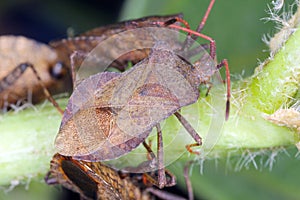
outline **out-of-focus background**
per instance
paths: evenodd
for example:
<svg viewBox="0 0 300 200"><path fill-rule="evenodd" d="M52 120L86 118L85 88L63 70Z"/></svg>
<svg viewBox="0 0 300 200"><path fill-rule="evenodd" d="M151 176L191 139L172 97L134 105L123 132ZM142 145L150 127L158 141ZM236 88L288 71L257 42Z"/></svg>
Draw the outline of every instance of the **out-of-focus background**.
<svg viewBox="0 0 300 200"><path fill-rule="evenodd" d="M63 38L70 34L78 34L89 29L127 19L137 18L149 15L162 15L182 12L186 20L195 28L201 19L210 0L189 1L151 0L66 0L59 1L53 0L19 0L7 1L0 1L0 34L23 35L45 43L54 39ZM205 161L203 175L199 174L199 166L195 166L192 174L194 187L197 199L261 199L296 199L300 197L300 191L298 186L300 178L298 171L300 167L300 161L295 156L296 152L295 148L291 147L278 152L277 158L273 158L277 152L272 153L268 152L265 157L254 157L255 153L240 155L230 158L222 158ZM276 31L273 23L260 19L270 16L266 13L268 5L272 7L271 0L254 0L248 1L230 0L228 1L217 1L213 8L203 32L216 40L218 59L228 58L233 77L248 76L252 74L255 67L259 61L263 61L268 55L268 48L262 41L262 36L266 34L273 35ZM67 199L76 199L64 192L64 196L54 196L60 193L60 189L47 187L42 183L32 182L29 186L29 191L23 190L24 186L19 187L15 190L7 194L0 192L0 199ZM182 181L180 165L177 170L180 184ZM284 1L287 6L294 1ZM273 166L269 164L275 159Z"/></svg>

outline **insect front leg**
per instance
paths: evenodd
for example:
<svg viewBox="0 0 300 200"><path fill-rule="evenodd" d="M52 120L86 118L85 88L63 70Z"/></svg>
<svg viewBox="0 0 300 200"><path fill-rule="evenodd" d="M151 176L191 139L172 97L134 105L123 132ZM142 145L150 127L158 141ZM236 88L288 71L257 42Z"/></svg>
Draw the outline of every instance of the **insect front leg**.
<svg viewBox="0 0 300 200"><path fill-rule="evenodd" d="M215 2L215 0L211 0L208 7L207 8L205 13L203 17L196 30L196 32L200 33L203 29L206 23L208 17ZM193 41L195 41L197 37L196 35L193 35L191 36L192 40L191 40L187 38L186 39L183 46L186 50L187 49L193 44Z"/></svg>
<svg viewBox="0 0 300 200"><path fill-rule="evenodd" d="M176 17L167 21L161 24L164 26L167 26L171 28L173 28L184 31L185 32L189 34L187 35L192 37L191 38L190 40L189 37L187 37L182 48L182 50L187 49L191 46L197 37L200 37L210 42L210 55L214 60L216 56L216 48L215 41L210 37L201 33L200 33L204 27L204 26L206 23L208 17L214 4L215 0L211 0L209 5L205 13L205 14L196 30L196 31L191 30L189 24L184 20L180 18ZM180 22L186 27L182 27L175 24L175 22Z"/></svg>

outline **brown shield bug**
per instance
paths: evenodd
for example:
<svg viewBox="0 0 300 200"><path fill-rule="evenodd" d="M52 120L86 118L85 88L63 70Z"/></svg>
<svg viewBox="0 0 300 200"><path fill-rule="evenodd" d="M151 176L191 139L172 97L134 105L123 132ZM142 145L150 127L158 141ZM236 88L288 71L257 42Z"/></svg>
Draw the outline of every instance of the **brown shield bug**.
<svg viewBox="0 0 300 200"><path fill-rule="evenodd" d="M75 89L68 103L55 143L56 148L60 154L73 157L75 159L89 161L103 161L117 158L133 150L146 139L153 128L157 128L158 141L157 166L159 187L165 187L166 181L163 172L163 146L160 122L174 114L196 143L185 146L191 153L199 153L191 150L191 146L198 146L202 144L202 139L190 124L178 111L183 107L195 103L199 97L199 85L208 83L210 79L223 65L226 69L227 89L227 101L226 120L229 114L230 80L228 63L224 59L219 65L215 64L216 47L213 39L198 32L174 24L174 22L185 22L178 17L164 22L155 22L161 27L156 29L162 30L164 26L187 32L189 36L194 35L210 41L210 55L203 54L194 64L180 52L192 45L193 41L188 40L181 49L171 49L172 44L168 44L164 41L155 41L148 56L129 70L121 74L108 72L100 73L89 77L82 81ZM198 30L202 29L214 1L210 2L209 8L199 26Z"/></svg>

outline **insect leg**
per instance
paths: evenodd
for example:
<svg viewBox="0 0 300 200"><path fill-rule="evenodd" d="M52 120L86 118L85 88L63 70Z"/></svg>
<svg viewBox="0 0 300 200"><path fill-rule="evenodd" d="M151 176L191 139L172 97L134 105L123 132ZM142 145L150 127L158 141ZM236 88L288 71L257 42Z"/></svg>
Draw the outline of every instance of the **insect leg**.
<svg viewBox="0 0 300 200"><path fill-rule="evenodd" d="M163 185L163 187L166 186L168 187L173 186L176 184L176 179L174 175L169 171L164 168L164 166L162 166L163 168L162 172L156 171L158 172L158 176L164 176L166 181L165 180L165 185ZM159 186L160 183L159 178L158 179L157 181L156 178L153 178L153 175L150 175L146 173L144 173L143 176L143 181L145 185L148 185L149 182L152 186L153 185ZM148 157L150 157L151 160L157 159L150 146L144 140L143 145L147 150L148 154L147 158ZM159 174L160 173L162 174Z"/></svg>
<svg viewBox="0 0 300 200"><path fill-rule="evenodd" d="M152 185L159 186L159 184L157 178L154 171L154 174L153 172L151 173L144 173L142 179L143 177L143 183L146 185ZM165 169L164 168L164 172L166 176L166 184L163 186L167 187L170 187L176 185L176 178L169 170Z"/></svg>
<svg viewBox="0 0 300 200"><path fill-rule="evenodd" d="M173 24L177 22L181 22L186 28L190 29L190 24L189 26L188 22L183 19L179 17L174 17L176 18L173 18L169 20L164 22L163 25L164 26L168 26Z"/></svg>
<svg viewBox="0 0 300 200"><path fill-rule="evenodd" d="M193 200L194 198L193 190L191 181L189 175L189 170L191 165L193 161L189 161L188 164L187 162L184 168L184 175L185 181L187 188L189 200Z"/></svg>
<svg viewBox="0 0 300 200"><path fill-rule="evenodd" d="M208 17L215 2L215 0L211 0L202 19L197 28L195 32L200 33L204 27L206 23ZM178 17L176 17L165 22L164 24L165 26L169 26L175 28L179 26L175 25L173 23L180 22L187 28L185 29L190 29L190 27L188 23L184 20ZM192 35L190 40L188 36L184 42L182 49L188 49L193 43L197 37L201 37L205 39L208 39L201 36L188 31L186 31L188 34L189 35L187 36ZM211 57L214 58L214 56ZM182 28L181 30L183 30Z"/></svg>
<svg viewBox="0 0 300 200"><path fill-rule="evenodd" d="M50 185L54 185L58 184L58 182L56 178L51 177L51 171L49 171L44 178L44 179L46 183L46 184Z"/></svg>
<svg viewBox="0 0 300 200"><path fill-rule="evenodd" d="M169 26L169 27L181 30L185 32L186 32L191 35L195 35L196 37L200 37L209 41L210 43L210 56L213 58L211 59L215 59L216 55L216 45L214 40L210 37L201 33L199 33L190 29L183 27L173 24L172 24L170 25Z"/></svg>
<svg viewBox="0 0 300 200"><path fill-rule="evenodd" d="M204 26L206 23L208 17L215 2L215 0L211 0L207 9L204 16L201 21L199 25L196 30L196 32L201 32L204 27ZM194 39L196 38L193 38L193 35L192 38Z"/></svg>
<svg viewBox="0 0 300 200"><path fill-rule="evenodd" d="M9 73L6 77L2 78L2 80L0 80L0 92L4 91L4 90L12 85L13 85L13 84L24 72L26 70L28 66L28 64L24 64L26 63L22 64L21 64L14 68L14 70Z"/></svg>
<svg viewBox="0 0 300 200"><path fill-rule="evenodd" d="M211 0L209 5L205 13L205 14L202 19L196 30L196 32L200 33L204 27L206 23L208 17L214 4L215 0ZM182 49L186 49L190 48L193 43L196 39L197 37L196 35L192 35L190 40L188 37L187 37L184 42L183 47Z"/></svg>
<svg viewBox="0 0 300 200"><path fill-rule="evenodd" d="M207 82L206 84L207 86L207 90L205 94L205 96L209 96L208 95L213 85L213 83L211 82Z"/></svg>
<svg viewBox="0 0 300 200"><path fill-rule="evenodd" d="M158 184L159 188L163 188L166 184L166 180L163 157L164 156L163 151L163 141L161 128L159 124L156 125L157 133L157 148L158 170Z"/></svg>
<svg viewBox="0 0 300 200"><path fill-rule="evenodd" d="M31 68L40 85L42 86L43 90L44 93L46 97L61 114L63 114L64 111L60 108L58 104L52 97L50 93L44 84L41 78L35 68L31 63L21 63L9 74L1 80L0 81L0 92L4 90L8 87L12 85L25 71L27 68Z"/></svg>
<svg viewBox="0 0 300 200"><path fill-rule="evenodd" d="M151 193L157 197L161 198L159 199L170 200L186 200L185 198L178 196L168 192L153 188L154 187L150 187L146 189L145 188L145 192L147 192Z"/></svg>
<svg viewBox="0 0 300 200"><path fill-rule="evenodd" d="M166 178L167 176L166 180L167 178L166 185L167 187L174 186L176 183L176 179L175 175L172 174L169 170L165 169L165 174L167 175Z"/></svg>
<svg viewBox="0 0 300 200"><path fill-rule="evenodd" d="M30 67L34 73L36 77L43 89L43 91L47 98L60 113L63 114L64 112L63 110L53 98L48 90L44 84L41 78L36 70L32 64L24 63L26 64L25 65L27 64L29 68Z"/></svg>
<svg viewBox="0 0 300 200"><path fill-rule="evenodd" d="M172 28L178 28L176 29L182 30L190 34L200 37L209 41L210 43L210 56L211 56L213 60L215 60L216 54L216 45L214 40L210 37L201 33L173 24L172 24L168 26ZM224 59L218 66L217 64L217 69L222 68L220 67L225 66L226 70L227 91L227 95L226 110L226 120L227 120L229 116L230 98L230 73L228 63L226 59Z"/></svg>
<svg viewBox="0 0 300 200"><path fill-rule="evenodd" d="M202 139L196 131L190 124L179 112L175 112L174 114L180 122L192 137L196 142L197 143L186 145L187 150L191 153L198 154L200 153L195 151L194 151L190 148L194 146L198 146L202 145Z"/></svg>
<svg viewBox="0 0 300 200"><path fill-rule="evenodd" d="M151 148L151 142L149 142L149 146L144 140L143 145L146 149L147 151L147 159L150 160L156 159L156 157Z"/></svg>
<svg viewBox="0 0 300 200"><path fill-rule="evenodd" d="M228 120L229 116L230 108L230 99L231 95L230 88L231 81L230 80L230 74L229 69L228 62L225 58L221 63L217 65L217 69L219 69L224 66L226 71L227 93L226 110L226 114L224 115L226 115L225 119Z"/></svg>
<svg viewBox="0 0 300 200"><path fill-rule="evenodd" d="M216 47L215 42L212 38L197 31L195 31L191 30L188 23L184 20L180 18L176 18L163 22L158 22L156 23L162 26L167 26L171 28L173 28L184 31L185 32L189 34L187 35L192 35L192 37L200 37L209 41L210 43L210 56L214 59L215 59L216 53ZM199 26L197 30L199 29L201 31L205 23L212 6L213 6L214 0L211 0L211 2L209 6L207 11L208 11L202 21ZM182 23L187 27L182 27L175 24L173 23L177 22L177 21ZM201 23L203 24L202 26ZM186 48L185 46L184 48Z"/></svg>

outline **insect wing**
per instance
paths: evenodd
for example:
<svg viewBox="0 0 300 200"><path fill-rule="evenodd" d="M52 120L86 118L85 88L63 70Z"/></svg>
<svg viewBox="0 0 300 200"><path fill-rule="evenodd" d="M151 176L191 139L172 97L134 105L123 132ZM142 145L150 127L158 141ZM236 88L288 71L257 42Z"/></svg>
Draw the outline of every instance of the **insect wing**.
<svg viewBox="0 0 300 200"><path fill-rule="evenodd" d="M91 77L81 83L76 89L70 100L67 110L58 135L56 139L56 145L58 152L64 155L73 156L79 159L94 161L105 160L116 158L134 149L147 137L154 126L161 121L169 116L181 107L193 103L198 97L198 90L192 87L182 74L175 70L178 66L187 64L176 55L170 51L165 49L158 49L154 47L150 56L139 63L130 70L120 75L113 73L115 77L106 82L100 84L99 80L111 73L102 73Z"/></svg>

